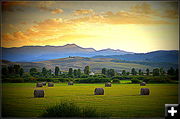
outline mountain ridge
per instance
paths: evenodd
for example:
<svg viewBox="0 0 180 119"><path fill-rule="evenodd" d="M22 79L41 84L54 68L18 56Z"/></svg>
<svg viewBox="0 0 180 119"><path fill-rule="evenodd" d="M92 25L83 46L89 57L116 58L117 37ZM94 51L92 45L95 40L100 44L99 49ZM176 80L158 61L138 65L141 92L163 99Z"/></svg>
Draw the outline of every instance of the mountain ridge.
<svg viewBox="0 0 180 119"><path fill-rule="evenodd" d="M2 59L12 61L18 62L17 61L29 62L37 61L54 59L66 57L71 56L89 57L102 54L105 55L116 55L127 54L131 54L134 52L128 52L121 50L108 49L100 50L96 50L93 48L83 48L75 44L67 44L63 46L26 46L20 47L6 48L2 47Z"/></svg>

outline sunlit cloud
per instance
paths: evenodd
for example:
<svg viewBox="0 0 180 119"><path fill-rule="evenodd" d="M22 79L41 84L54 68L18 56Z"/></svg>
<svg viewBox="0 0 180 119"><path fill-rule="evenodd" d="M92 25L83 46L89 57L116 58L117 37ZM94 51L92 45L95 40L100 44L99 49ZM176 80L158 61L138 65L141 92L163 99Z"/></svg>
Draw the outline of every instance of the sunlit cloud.
<svg viewBox="0 0 180 119"><path fill-rule="evenodd" d="M53 14L57 14L65 12L61 9L55 9L50 12Z"/></svg>
<svg viewBox="0 0 180 119"><path fill-rule="evenodd" d="M144 52L149 51L160 49L178 49L178 12L173 4L166 8L160 9L156 9L159 7L154 7L155 4L144 2L139 3L127 6L126 9L121 9L122 6L115 9L104 8L98 9L95 7L89 7L88 5L85 7L78 6L72 7L73 3L71 3L69 7L63 7L60 3L56 2L38 2L35 4L33 2L25 3L27 2L17 5L19 3L14 3L10 5L4 5L10 10L14 10L14 12L8 12L9 14L3 16L8 20L8 23L4 22L3 24L2 45L4 47L18 47L28 45L64 45L70 43L74 43L83 47L92 47L96 49L110 48L127 50L128 51ZM15 14L21 19L16 24L13 20L7 18L11 18L12 14L17 12L22 14ZM21 8L23 12L18 11L16 6L24 6ZM41 15L41 17L35 17ZM96 6L96 3L93 4ZM6 6L10 6L9 8Z"/></svg>
<svg viewBox="0 0 180 119"><path fill-rule="evenodd" d="M64 11L63 10L59 8L53 9L48 7L42 6L38 8L41 10L46 11L52 12L50 13L55 14L63 13Z"/></svg>
<svg viewBox="0 0 180 119"><path fill-rule="evenodd" d="M81 9L79 10L75 10L73 14L77 16L80 15L84 15L93 14L95 12L91 9Z"/></svg>

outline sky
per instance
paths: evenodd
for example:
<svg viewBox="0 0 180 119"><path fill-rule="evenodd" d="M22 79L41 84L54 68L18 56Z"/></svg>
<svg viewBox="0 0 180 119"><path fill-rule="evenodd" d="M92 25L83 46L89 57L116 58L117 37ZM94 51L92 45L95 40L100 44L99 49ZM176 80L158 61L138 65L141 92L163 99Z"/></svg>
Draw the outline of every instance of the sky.
<svg viewBox="0 0 180 119"><path fill-rule="evenodd" d="M179 25L178 21L179 17L178 10L178 3L174 2L163 2L165 1L157 2L148 2L140 1L142 2L134 1L129 2L123 1L91 1L51 1L47 2L43 1L35 2L30 2L22 1L20 2L2 2L2 22L1 24L2 28L2 32L1 43L2 47L16 47L36 45L44 46L47 45L58 46L62 46L68 44L75 44L82 47L87 48L93 48L97 50L106 49L106 48L117 49L134 52L140 53L153 51L158 50L179 50Z"/></svg>

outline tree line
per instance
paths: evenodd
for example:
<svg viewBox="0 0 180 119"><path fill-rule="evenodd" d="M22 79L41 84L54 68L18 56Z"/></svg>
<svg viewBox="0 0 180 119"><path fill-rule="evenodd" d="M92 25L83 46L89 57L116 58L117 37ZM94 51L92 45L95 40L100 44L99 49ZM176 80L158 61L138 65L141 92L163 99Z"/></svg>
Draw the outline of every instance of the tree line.
<svg viewBox="0 0 180 119"><path fill-rule="evenodd" d="M87 78L91 72L90 70L90 66L85 66L84 70L82 72L81 69L77 69L69 68L68 72L62 72L58 66L55 66L54 72L53 73L51 69L47 69L44 67L39 71L35 68L31 68L28 73L31 75L29 76L38 77L51 78L55 77L72 78ZM144 70L146 71L144 72L140 69L136 71L136 69L134 68L131 69L131 72L125 71L127 70L122 70L122 72L120 73L117 72L113 69L102 68L101 73L101 75L103 75L106 77L113 77L119 75L119 76L136 75L151 75L155 76L170 75L178 75L178 69L175 69L171 67L166 71L162 69L164 68L154 68L151 73L149 69ZM20 65L16 64L15 65L5 66L2 67L2 74L4 77L12 75L10 76L13 76L22 77L25 73L23 68Z"/></svg>

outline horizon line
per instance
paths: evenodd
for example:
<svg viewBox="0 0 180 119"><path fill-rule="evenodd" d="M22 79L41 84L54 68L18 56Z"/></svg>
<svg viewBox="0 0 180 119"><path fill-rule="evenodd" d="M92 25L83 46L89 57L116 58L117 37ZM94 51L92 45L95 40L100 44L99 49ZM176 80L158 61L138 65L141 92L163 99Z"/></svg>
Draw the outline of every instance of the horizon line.
<svg viewBox="0 0 180 119"><path fill-rule="evenodd" d="M13 47L6 47L0 46L2 48L14 48L29 47L48 47L46 46L53 47L63 47L69 45L76 45L78 47L85 49L92 49L96 51L106 50L109 49L114 50L118 50L127 52L136 53L146 53L158 51L174 51L172 50L177 51L179 51L179 49L174 50L176 49L168 50L162 49L149 51L147 52L136 52L119 49L107 48L105 48L98 50L92 47L88 47L86 48L78 45L74 43L67 43L69 44L61 45L57 45L59 46L53 45L27 45L21 46L17 47L19 46L15 47L17 46Z"/></svg>

